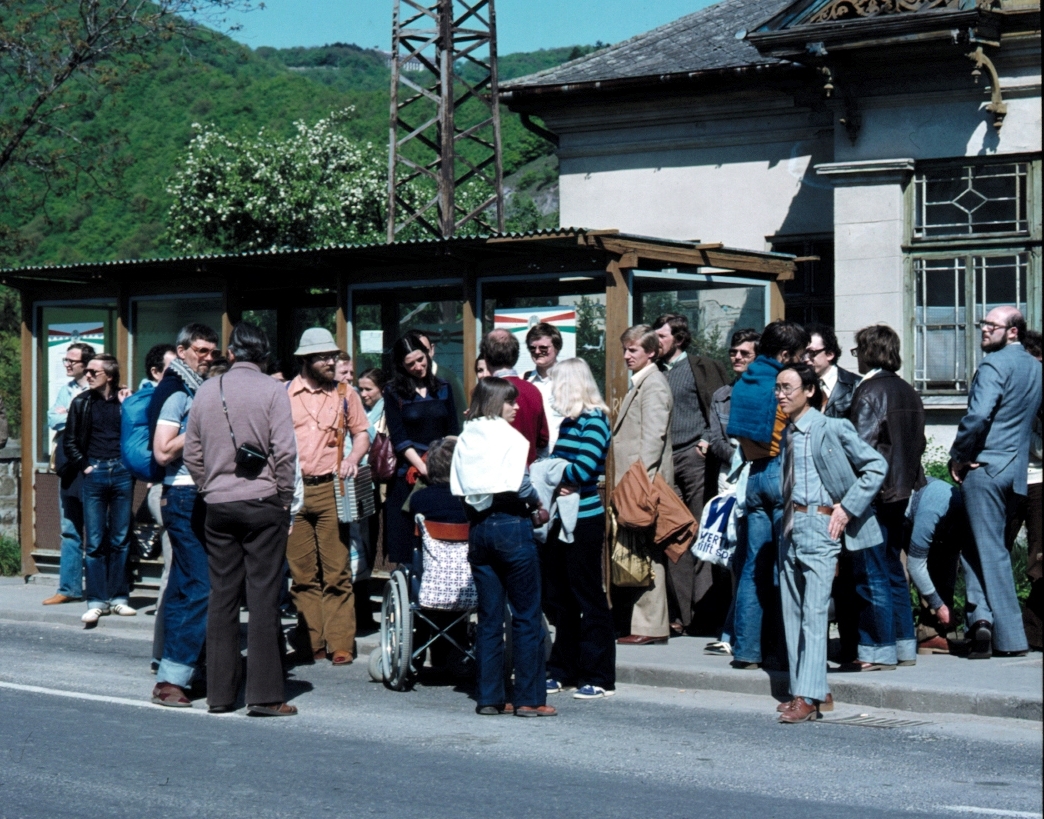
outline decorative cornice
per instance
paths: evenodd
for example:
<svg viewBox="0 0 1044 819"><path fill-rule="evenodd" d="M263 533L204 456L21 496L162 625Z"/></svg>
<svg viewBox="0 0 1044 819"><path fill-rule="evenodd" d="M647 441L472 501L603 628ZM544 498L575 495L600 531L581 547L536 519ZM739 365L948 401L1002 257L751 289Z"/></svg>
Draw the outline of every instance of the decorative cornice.
<svg viewBox="0 0 1044 819"><path fill-rule="evenodd" d="M913 158L898 158L894 159L826 163L814 165L816 174L830 178L836 184L856 184L860 182L867 182L871 184L886 184L902 180L914 170L915 164Z"/></svg>
<svg viewBox="0 0 1044 819"><path fill-rule="evenodd" d="M893 14L915 12L941 8L953 10L963 10L961 0L833 0L800 23L812 24Z"/></svg>

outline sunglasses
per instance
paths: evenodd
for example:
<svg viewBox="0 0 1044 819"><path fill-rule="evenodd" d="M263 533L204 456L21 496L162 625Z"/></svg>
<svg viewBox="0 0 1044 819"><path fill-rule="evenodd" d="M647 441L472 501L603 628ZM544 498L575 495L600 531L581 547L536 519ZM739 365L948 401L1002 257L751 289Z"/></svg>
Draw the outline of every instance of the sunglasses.
<svg viewBox="0 0 1044 819"><path fill-rule="evenodd" d="M528 346L528 350L529 350L531 354L544 355L549 354L553 350L553 346Z"/></svg>
<svg viewBox="0 0 1044 819"><path fill-rule="evenodd" d="M729 348L728 352L729 358L751 358L754 356L753 352L747 351L737 348Z"/></svg>
<svg viewBox="0 0 1044 819"><path fill-rule="evenodd" d="M71 365L83 363L82 359L75 359L63 358L61 362L65 365Z"/></svg>
<svg viewBox="0 0 1044 819"><path fill-rule="evenodd" d="M85 372L87 376L93 378L100 375L104 375L104 370L100 369L96 369L86 368Z"/></svg>

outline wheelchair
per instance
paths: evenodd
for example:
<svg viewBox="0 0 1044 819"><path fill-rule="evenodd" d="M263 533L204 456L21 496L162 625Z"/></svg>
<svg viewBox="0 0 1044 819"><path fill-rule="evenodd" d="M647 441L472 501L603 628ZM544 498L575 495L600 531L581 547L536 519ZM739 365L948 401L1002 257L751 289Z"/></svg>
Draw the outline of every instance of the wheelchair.
<svg viewBox="0 0 1044 819"><path fill-rule="evenodd" d="M475 665L475 650L471 639L465 645L452 633L462 622L472 634L471 620L477 606L477 594L468 561L468 524L448 524L425 520L423 515L416 515L415 520L422 547L415 551L413 566L402 564L393 570L384 590L381 609L380 646L370 654L368 671L372 679L396 691L403 691L411 686L424 662L427 649L440 640L445 641L460 652L463 662ZM436 612L450 612L454 615L443 622ZM419 624L427 626L426 632L418 639Z"/></svg>

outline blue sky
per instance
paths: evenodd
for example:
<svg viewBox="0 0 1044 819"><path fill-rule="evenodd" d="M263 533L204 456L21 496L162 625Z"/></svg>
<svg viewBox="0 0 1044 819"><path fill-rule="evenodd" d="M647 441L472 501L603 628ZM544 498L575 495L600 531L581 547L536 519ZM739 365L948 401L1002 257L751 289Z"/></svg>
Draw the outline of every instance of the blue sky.
<svg viewBox="0 0 1044 819"><path fill-rule="evenodd" d="M713 0L496 0L499 48L501 54L577 44L615 43L712 4ZM364 47L390 48L392 9L392 0L264 0L265 9L230 15L230 22L243 26L231 36L252 47L265 46L283 47L321 45L336 41L354 43Z"/></svg>

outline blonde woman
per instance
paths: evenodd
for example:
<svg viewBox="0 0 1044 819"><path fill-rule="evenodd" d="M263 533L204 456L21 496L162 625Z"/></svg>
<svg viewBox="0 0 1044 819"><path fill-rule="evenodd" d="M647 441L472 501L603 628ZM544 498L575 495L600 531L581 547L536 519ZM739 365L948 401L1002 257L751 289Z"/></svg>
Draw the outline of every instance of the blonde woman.
<svg viewBox="0 0 1044 819"><path fill-rule="evenodd" d="M674 486L674 477L670 428L673 402L670 386L655 364L659 343L656 333L647 325L637 325L628 329L621 337L624 361L631 374L631 388L623 399L613 430L614 484L618 484L630 467L637 461L641 460L651 479L659 472L670 486ZM666 564L665 554L660 551L653 554L653 583L642 591L635 602L632 614L630 635L620 638L618 643L628 645L666 644L669 636Z"/></svg>
<svg viewBox="0 0 1044 819"><path fill-rule="evenodd" d="M576 699L594 699L608 697L615 693L615 649L612 617L602 585L602 556L605 528L605 512L598 491L598 479L604 472L610 441L608 410L586 362L578 358L558 362L551 372L551 406L563 417L552 456L568 461L559 490L560 494L579 493L579 512L571 543L561 540L561 522L556 520L550 531L545 553L544 572L548 584L547 603L554 613L556 635L548 666L547 692L551 694L576 685Z"/></svg>

